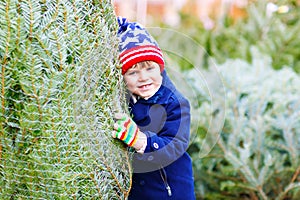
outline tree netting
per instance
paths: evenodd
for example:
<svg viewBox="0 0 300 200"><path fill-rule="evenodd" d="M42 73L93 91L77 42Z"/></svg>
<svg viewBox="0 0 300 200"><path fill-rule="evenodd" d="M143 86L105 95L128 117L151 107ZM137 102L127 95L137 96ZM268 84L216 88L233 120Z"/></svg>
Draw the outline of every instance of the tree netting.
<svg viewBox="0 0 300 200"><path fill-rule="evenodd" d="M0 199L125 199L130 188L131 181L129 159L124 147L111 138L111 133L113 121L113 112L122 109L124 105L118 101L124 94L120 71L118 67L116 34L117 28L116 18L110 1L74 0L7 0L0 2L0 63L1 67L0 88L1 93L0 105Z"/></svg>

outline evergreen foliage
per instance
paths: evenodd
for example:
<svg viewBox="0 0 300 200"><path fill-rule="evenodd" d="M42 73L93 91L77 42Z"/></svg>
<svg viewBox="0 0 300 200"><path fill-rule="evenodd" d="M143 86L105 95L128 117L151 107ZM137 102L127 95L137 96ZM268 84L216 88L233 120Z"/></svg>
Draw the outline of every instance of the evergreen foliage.
<svg viewBox="0 0 300 200"><path fill-rule="evenodd" d="M299 91L300 77L288 67L277 71L273 70L270 57L262 55L256 48L251 48L251 54L253 60L252 65L240 59L233 60L229 59L223 64L218 66L224 85L223 89L210 84L208 89L204 89L206 83L201 80L193 70L189 71L187 79L192 80L193 85L206 99L197 110L198 116L197 124L198 128L198 137L193 142L190 152L193 158L194 165L195 181L198 197L202 199L272 199L277 200L290 199L296 200L300 198L300 110ZM210 128L222 123L222 119L216 120L224 112L225 122L221 132L214 132ZM225 107L222 107L223 98L215 98L213 103L211 97L211 91L221 94L225 88ZM214 80L209 69L204 74L205 79ZM212 103L220 106L213 108ZM204 148L213 146L212 150ZM209 154L203 155L204 150Z"/></svg>
<svg viewBox="0 0 300 200"><path fill-rule="evenodd" d="M129 160L128 155L122 145L111 139L112 110L122 109L123 105L119 105L119 100L124 94L117 58L117 39L116 35L117 25L111 1L73 0L7 0L0 2L0 63L1 67L0 129L0 199L125 199L128 194L131 182Z"/></svg>

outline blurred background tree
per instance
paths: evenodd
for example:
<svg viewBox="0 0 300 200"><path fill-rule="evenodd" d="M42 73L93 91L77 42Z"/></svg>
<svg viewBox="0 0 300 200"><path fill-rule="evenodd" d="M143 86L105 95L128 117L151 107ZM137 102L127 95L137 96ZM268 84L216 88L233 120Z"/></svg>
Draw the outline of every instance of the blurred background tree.
<svg viewBox="0 0 300 200"><path fill-rule="evenodd" d="M300 65L299 60L300 54L297 49L299 45L300 25L298 20L300 13L300 4L295 1L258 1L248 5L245 9L246 14L239 18L235 19L228 15L225 15L217 19L216 26L212 29L206 30L202 22L187 13L182 13L182 25L179 30L187 34L197 41L203 46L209 56L214 57L218 63L223 63L228 58L240 58L251 62L252 60L250 50L250 46L257 46L261 52L261 53L272 56L272 64L273 68L278 69L285 67L292 67L296 72L300 72Z"/></svg>

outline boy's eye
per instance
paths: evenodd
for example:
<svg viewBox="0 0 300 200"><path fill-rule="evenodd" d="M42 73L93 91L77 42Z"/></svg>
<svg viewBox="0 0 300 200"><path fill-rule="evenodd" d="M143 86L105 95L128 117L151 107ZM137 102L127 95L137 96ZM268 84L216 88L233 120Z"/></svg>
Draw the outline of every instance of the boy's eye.
<svg viewBox="0 0 300 200"><path fill-rule="evenodd" d="M136 71L130 71L129 70L128 75L135 75L136 73Z"/></svg>
<svg viewBox="0 0 300 200"><path fill-rule="evenodd" d="M153 70L155 68L152 66L150 67L148 67L147 70L150 71L148 70Z"/></svg>

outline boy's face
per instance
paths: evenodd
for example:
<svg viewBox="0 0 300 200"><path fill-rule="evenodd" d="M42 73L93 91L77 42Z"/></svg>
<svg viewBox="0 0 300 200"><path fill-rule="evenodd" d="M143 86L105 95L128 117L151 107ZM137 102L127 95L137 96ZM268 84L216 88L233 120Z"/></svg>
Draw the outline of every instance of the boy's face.
<svg viewBox="0 0 300 200"><path fill-rule="evenodd" d="M144 61L146 62L142 62L138 63L127 71L124 75L124 79L128 90L132 93L137 95L145 99L149 98L155 94L158 90L160 87L162 83L162 78L160 70L160 66L156 63L152 61Z"/></svg>

